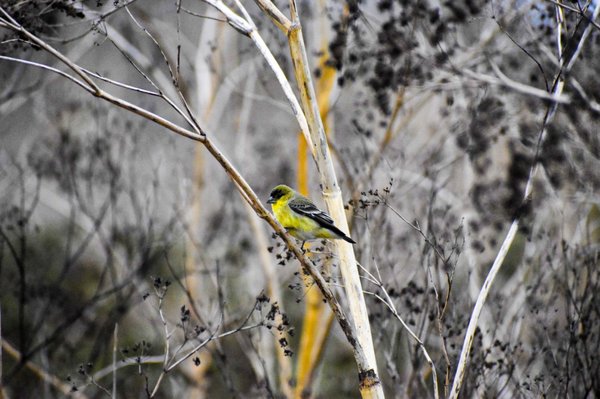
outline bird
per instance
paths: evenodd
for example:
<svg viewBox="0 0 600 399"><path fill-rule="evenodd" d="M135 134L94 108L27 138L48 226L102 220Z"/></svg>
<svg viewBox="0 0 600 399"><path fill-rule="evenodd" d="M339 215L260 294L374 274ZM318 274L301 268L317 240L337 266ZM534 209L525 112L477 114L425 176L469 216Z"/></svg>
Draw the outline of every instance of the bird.
<svg viewBox="0 0 600 399"><path fill-rule="evenodd" d="M268 199L267 203L271 204L273 212L277 220L288 232L292 236L302 241L302 249L304 246L305 242L309 240L322 238L329 239L341 239L352 244L357 243L333 224L333 219L324 211L317 208L311 200L297 192L290 187L282 184L273 188Z"/></svg>

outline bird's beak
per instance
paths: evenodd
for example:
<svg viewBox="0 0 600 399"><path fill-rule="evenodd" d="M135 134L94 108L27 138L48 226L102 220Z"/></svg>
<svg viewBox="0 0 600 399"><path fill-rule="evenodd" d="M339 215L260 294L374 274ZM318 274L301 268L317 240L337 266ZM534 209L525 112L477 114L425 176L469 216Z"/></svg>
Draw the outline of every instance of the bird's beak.
<svg viewBox="0 0 600 399"><path fill-rule="evenodd" d="M273 197L269 197L269 199L267 201L268 204L272 204L276 202L276 201Z"/></svg>

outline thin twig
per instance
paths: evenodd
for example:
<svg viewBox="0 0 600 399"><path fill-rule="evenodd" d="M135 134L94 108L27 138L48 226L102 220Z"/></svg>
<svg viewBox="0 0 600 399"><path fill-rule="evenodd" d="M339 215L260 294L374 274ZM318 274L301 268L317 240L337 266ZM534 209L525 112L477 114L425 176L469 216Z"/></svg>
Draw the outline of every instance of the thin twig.
<svg viewBox="0 0 600 399"><path fill-rule="evenodd" d="M113 357L112 372L113 376L112 381L112 399L117 399L117 361L118 339L118 323L115 323L115 326L113 336Z"/></svg>
<svg viewBox="0 0 600 399"><path fill-rule="evenodd" d="M235 13L220 0L206 0L204 1L216 8L223 13L231 26L252 39L257 48L263 56L276 76L279 83L283 90L295 116L300 126L302 132L314 156L314 150L307 120L300 104L294 93L284 72L272 53L255 27L253 22L247 21Z"/></svg>
<svg viewBox="0 0 600 399"><path fill-rule="evenodd" d="M382 203L404 222L414 230L420 234L429 246L433 249L440 260L445 263L448 259L441 251L439 247L436 243L432 242L430 238L424 233L416 219L414 224L408 221L403 215L387 202L384 197L379 197L382 201Z"/></svg>
<svg viewBox="0 0 600 399"><path fill-rule="evenodd" d="M61 380L61 379L45 370L31 361L26 361L24 366L28 369L37 377L41 380L47 383L65 395L71 395L71 397L78 399L87 399L88 397L81 392L73 392L72 387ZM2 343L2 350L4 351L17 361L21 361L22 355L17 349L5 340Z"/></svg>
<svg viewBox="0 0 600 399"><path fill-rule="evenodd" d="M176 62L176 70L174 71L166 54L156 38L139 22L137 20L129 10L129 8L126 8L127 13L137 26L148 36L158 49L167 67L174 86L179 97L195 130L200 133L200 125L196 117L192 111L185 97L180 89L179 82L179 55L180 47L178 44L178 56Z"/></svg>
<svg viewBox="0 0 600 399"><path fill-rule="evenodd" d="M56 68L51 67L47 65L31 61L0 55L0 59L36 67L53 72L73 82L78 85L82 88L90 93L94 92L83 82L79 80L73 76L60 70Z"/></svg>
<svg viewBox="0 0 600 399"><path fill-rule="evenodd" d="M381 276L377 278L368 270L359 263L357 262L358 267L366 273L367 273L368 279L370 281L374 284L383 292L385 299L380 296L379 294L367 291L363 291L367 294L372 295L388 307L388 308L409 334L417 343L430 366L432 371L433 387L435 399L439 399L439 391L436 368L422 340L412 331L408 325L399 314L393 302L381 280Z"/></svg>
<svg viewBox="0 0 600 399"><path fill-rule="evenodd" d="M230 335L243 331L245 331L264 326L263 322L252 325L241 327L216 335L210 337L203 341L192 349L187 354L183 356L174 363L170 365L166 371L169 372L175 368L184 361L186 360L211 341L229 336Z"/></svg>
<svg viewBox="0 0 600 399"><path fill-rule="evenodd" d="M311 139L308 144L314 146L313 155L318 171L322 194L330 214L338 227L343 231L349 231L349 226L346 217L342 195L327 141L312 78L312 73L305 44L296 1L289 0L292 28L287 35L294 73L299 91L303 109L308 122ZM357 338L362 353L358 354L365 362L364 366L359 364L359 390L364 397L384 398L384 394L382 385L379 379L379 374L367 309L356 264L356 259L353 247L348 243L341 240L335 240L334 245L339 261L339 265L343 280L345 293Z"/></svg>
<svg viewBox="0 0 600 399"><path fill-rule="evenodd" d="M165 93L159 86L159 85L152 80L141 68L123 48L115 41L109 36L108 39L115 47L145 80L157 90L158 96L168 103L180 116L184 118L190 127L200 134L197 127L187 114L182 111ZM155 95L151 91L145 94ZM162 80L166 80L166 76L165 78ZM138 91L140 90L138 87Z"/></svg>
<svg viewBox="0 0 600 399"><path fill-rule="evenodd" d="M63 63L80 76L85 76L85 83L80 81L74 77L59 70L46 65L0 55L0 59L27 64L54 72L76 83L86 91L113 104L146 118L182 136L198 141L204 141L205 137L201 130L199 134L183 128L152 112L114 96L100 89L81 68L52 47L20 26L12 26L11 24L10 28L25 34L37 45L59 58ZM4 12L1 6L0 11Z"/></svg>
<svg viewBox="0 0 600 399"><path fill-rule="evenodd" d="M206 19L227 23L227 20L213 17L197 13L186 8L182 6L181 5L181 10L190 15L201 18Z"/></svg>
<svg viewBox="0 0 600 399"><path fill-rule="evenodd" d="M504 75L496 65L490 61L492 68L499 77L495 77L481 73L472 71L466 68L461 70L463 74L477 80L496 85L508 87L518 92L542 99L564 104L570 103L570 97L567 95L562 93L558 95L551 94L544 90L539 89L513 80Z"/></svg>
<svg viewBox="0 0 600 399"><path fill-rule="evenodd" d="M595 27L600 30L600 24L599 24L595 21L586 15L585 14L585 13L578 9L563 3L559 2L555 0L543 0L555 5L559 7L576 13L580 15L584 18Z"/></svg>
<svg viewBox="0 0 600 399"><path fill-rule="evenodd" d="M485 280L477 299L469 321L452 387L449 398L454 399L458 397L466 371L468 360L481 312L495 278L502 265L516 235L521 219L521 215L517 215L513 221ZM530 201L533 187L533 180L539 168L539 156L546 134L548 126L552 121L558 107L558 102L553 102L548 108L543 121L542 128L538 137L533 163L530 169L522 201L521 207L527 206ZM579 41L576 50L565 66L565 59L561 57L561 66L553 83L552 97L559 97L562 93L564 86L563 74L571 69L586 41L593 25L589 24L586 28ZM596 6L592 16L592 21L596 19L600 10L600 7Z"/></svg>
<svg viewBox="0 0 600 399"><path fill-rule="evenodd" d="M161 364L164 359L164 355L157 355L153 356L135 356L129 357L119 360L116 364L107 366L104 368L99 370L92 375L95 380L100 380L114 373L115 369L117 371L124 368L132 366L137 366L140 364Z"/></svg>
<svg viewBox="0 0 600 399"><path fill-rule="evenodd" d="M2 304L0 301L0 397L4 397L4 389L2 368L3 364L3 345L2 324Z"/></svg>
<svg viewBox="0 0 600 399"><path fill-rule="evenodd" d="M111 392L106 388L99 384L93 377L94 376L88 376L89 378L89 383L97 388L103 393L110 398L114 397L113 396Z"/></svg>
<svg viewBox="0 0 600 399"><path fill-rule="evenodd" d="M98 15L98 13L92 10L84 4L80 4L80 9L84 14L84 18L80 21L72 22L68 23L48 24L49 27L57 28L70 27L83 24L93 20L90 27L80 33L68 38L62 38L43 36L42 39L46 41L55 42L65 44L76 41L99 29L102 24L103 28L108 18L113 14L139 0L129 0L129 1L116 5L116 7L102 14Z"/></svg>
<svg viewBox="0 0 600 399"><path fill-rule="evenodd" d="M3 7L0 7L0 13L4 14L7 19L8 20L0 19L4 26L20 33L29 38L33 42L57 58L62 62L66 64L87 83L91 91L98 93L100 90L96 84L88 76L88 75L61 53L53 48L21 26L21 25L6 12Z"/></svg>
<svg viewBox="0 0 600 399"><path fill-rule="evenodd" d="M156 382L153 390L150 396L151 398L155 396L162 381L166 373L167 368L169 359L170 349L170 334L168 330L168 325L165 319L163 311L163 305L164 295L167 293L164 291L158 294L158 300L159 298L158 308L159 316L163 325L164 335L164 341L165 351L163 363L163 369L160 374Z"/></svg>
<svg viewBox="0 0 600 399"><path fill-rule="evenodd" d="M269 16L279 29L280 29L287 35L292 28L292 22L273 4L271 0L255 0L256 3L261 9L264 12Z"/></svg>
<svg viewBox="0 0 600 399"><path fill-rule="evenodd" d="M81 67L81 69L91 76L103 81L111 84L115 86L127 89L136 92L143 94L159 97L162 97L162 93L143 89L138 87L129 85L109 78L103 76L95 72L93 72L85 68Z"/></svg>
<svg viewBox="0 0 600 399"><path fill-rule="evenodd" d="M366 377L372 377L369 373L373 371L357 338L357 333L349 322L337 299L334 295L329 286L314 264L309 261L304 254L295 244L294 240L264 207L262 203L243 177L207 136L202 129L199 134L179 126L152 112L114 96L98 88L91 80L86 73L70 60L44 41L28 32L19 25L10 24L10 28L19 32L27 32L26 35L38 46L56 56L68 67L79 74L85 76L86 83L93 84L93 89L85 89L95 96L154 122L175 133L202 143L209 152L223 168L245 199L254 209L258 216L267 221L273 230L278 234L300 262L304 271L311 275L336 316L339 324L353 350L356 362L360 372ZM221 1L207 0L210 4L214 4L218 9L227 12L228 22L242 33L249 35L249 24L240 17L231 12ZM254 37L258 42L262 41L259 35L255 33ZM6 12L0 7L1 12ZM265 44L264 49L268 50ZM301 108L296 109L302 112ZM177 364L185 359L181 359Z"/></svg>
<svg viewBox="0 0 600 399"><path fill-rule="evenodd" d="M535 63L537 67L540 71L543 77L544 82L546 91L550 91L548 80L545 72L543 67L539 61L524 47L515 40L509 32L505 30L498 20L494 15L493 19L504 34L524 53Z"/></svg>

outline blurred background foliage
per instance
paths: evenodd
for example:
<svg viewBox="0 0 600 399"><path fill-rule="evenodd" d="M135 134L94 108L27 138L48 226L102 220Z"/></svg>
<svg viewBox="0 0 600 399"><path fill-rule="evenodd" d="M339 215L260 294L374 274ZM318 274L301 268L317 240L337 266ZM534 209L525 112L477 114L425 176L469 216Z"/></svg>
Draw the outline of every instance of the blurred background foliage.
<svg viewBox="0 0 600 399"><path fill-rule="evenodd" d="M358 261L380 279L399 312L428 348L436 365L442 396L447 396L474 301L511 222L517 214L523 220L480 321L461 397L600 397L600 270L600 123L600 27L589 19L598 2L535 1L321 1L299 1L300 15L329 140L347 208ZM2 394L9 398L108 397L148 398L159 376L165 348L165 322L174 348L204 341L211 331L234 331L241 326L256 326L213 341L168 374L158 389L156 397L358 397L355 363L338 326L319 340L322 354L300 373L298 363L302 335L328 332L328 316L319 316L313 330L301 333L312 290L283 246L246 206L222 168L193 142L86 95L59 76L0 59L0 288L2 319ZM171 96L175 91L161 52L180 69L180 89L204 127L255 190L265 201L272 186L281 183L302 187L322 206L314 166L301 146L296 123L272 73L250 41L223 22L223 15L199 1L0 0L0 6L25 27L94 73L151 91L146 74ZM388 397L432 397L431 370L415 343L376 295L378 286L363 280L381 379ZM244 2L285 73L294 81L286 39L252 2ZM0 29L0 54L56 66L57 60L6 29ZM111 85L110 92L181 124L181 118L157 98ZM574 53L579 58L565 78L564 97L549 125L543 123L552 103L540 93L552 91L555 78ZM316 242L310 250L334 287L344 284L326 247ZM524 188L534 161L540 164L529 207L521 206ZM592 31L579 54L577 46L590 23ZM114 357L122 368L109 373ZM138 25L152 33L160 50ZM537 141L544 127L548 132L540 146ZM275 3L289 15L287 2ZM287 362L292 375L282 377Z"/></svg>

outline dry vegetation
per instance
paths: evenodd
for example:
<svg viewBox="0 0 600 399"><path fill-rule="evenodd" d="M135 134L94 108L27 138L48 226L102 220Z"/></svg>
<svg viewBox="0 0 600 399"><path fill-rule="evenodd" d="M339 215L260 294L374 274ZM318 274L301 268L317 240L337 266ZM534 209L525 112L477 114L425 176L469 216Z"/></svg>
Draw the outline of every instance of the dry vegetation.
<svg viewBox="0 0 600 399"><path fill-rule="evenodd" d="M335 397L600 398L600 78L600 2L563 0L420 2L383 0L343 1L92 0L0 0L0 305L1 325L0 398L163 398ZM314 242L305 254L264 209L270 188L281 182L300 188L348 228L357 244Z"/></svg>

